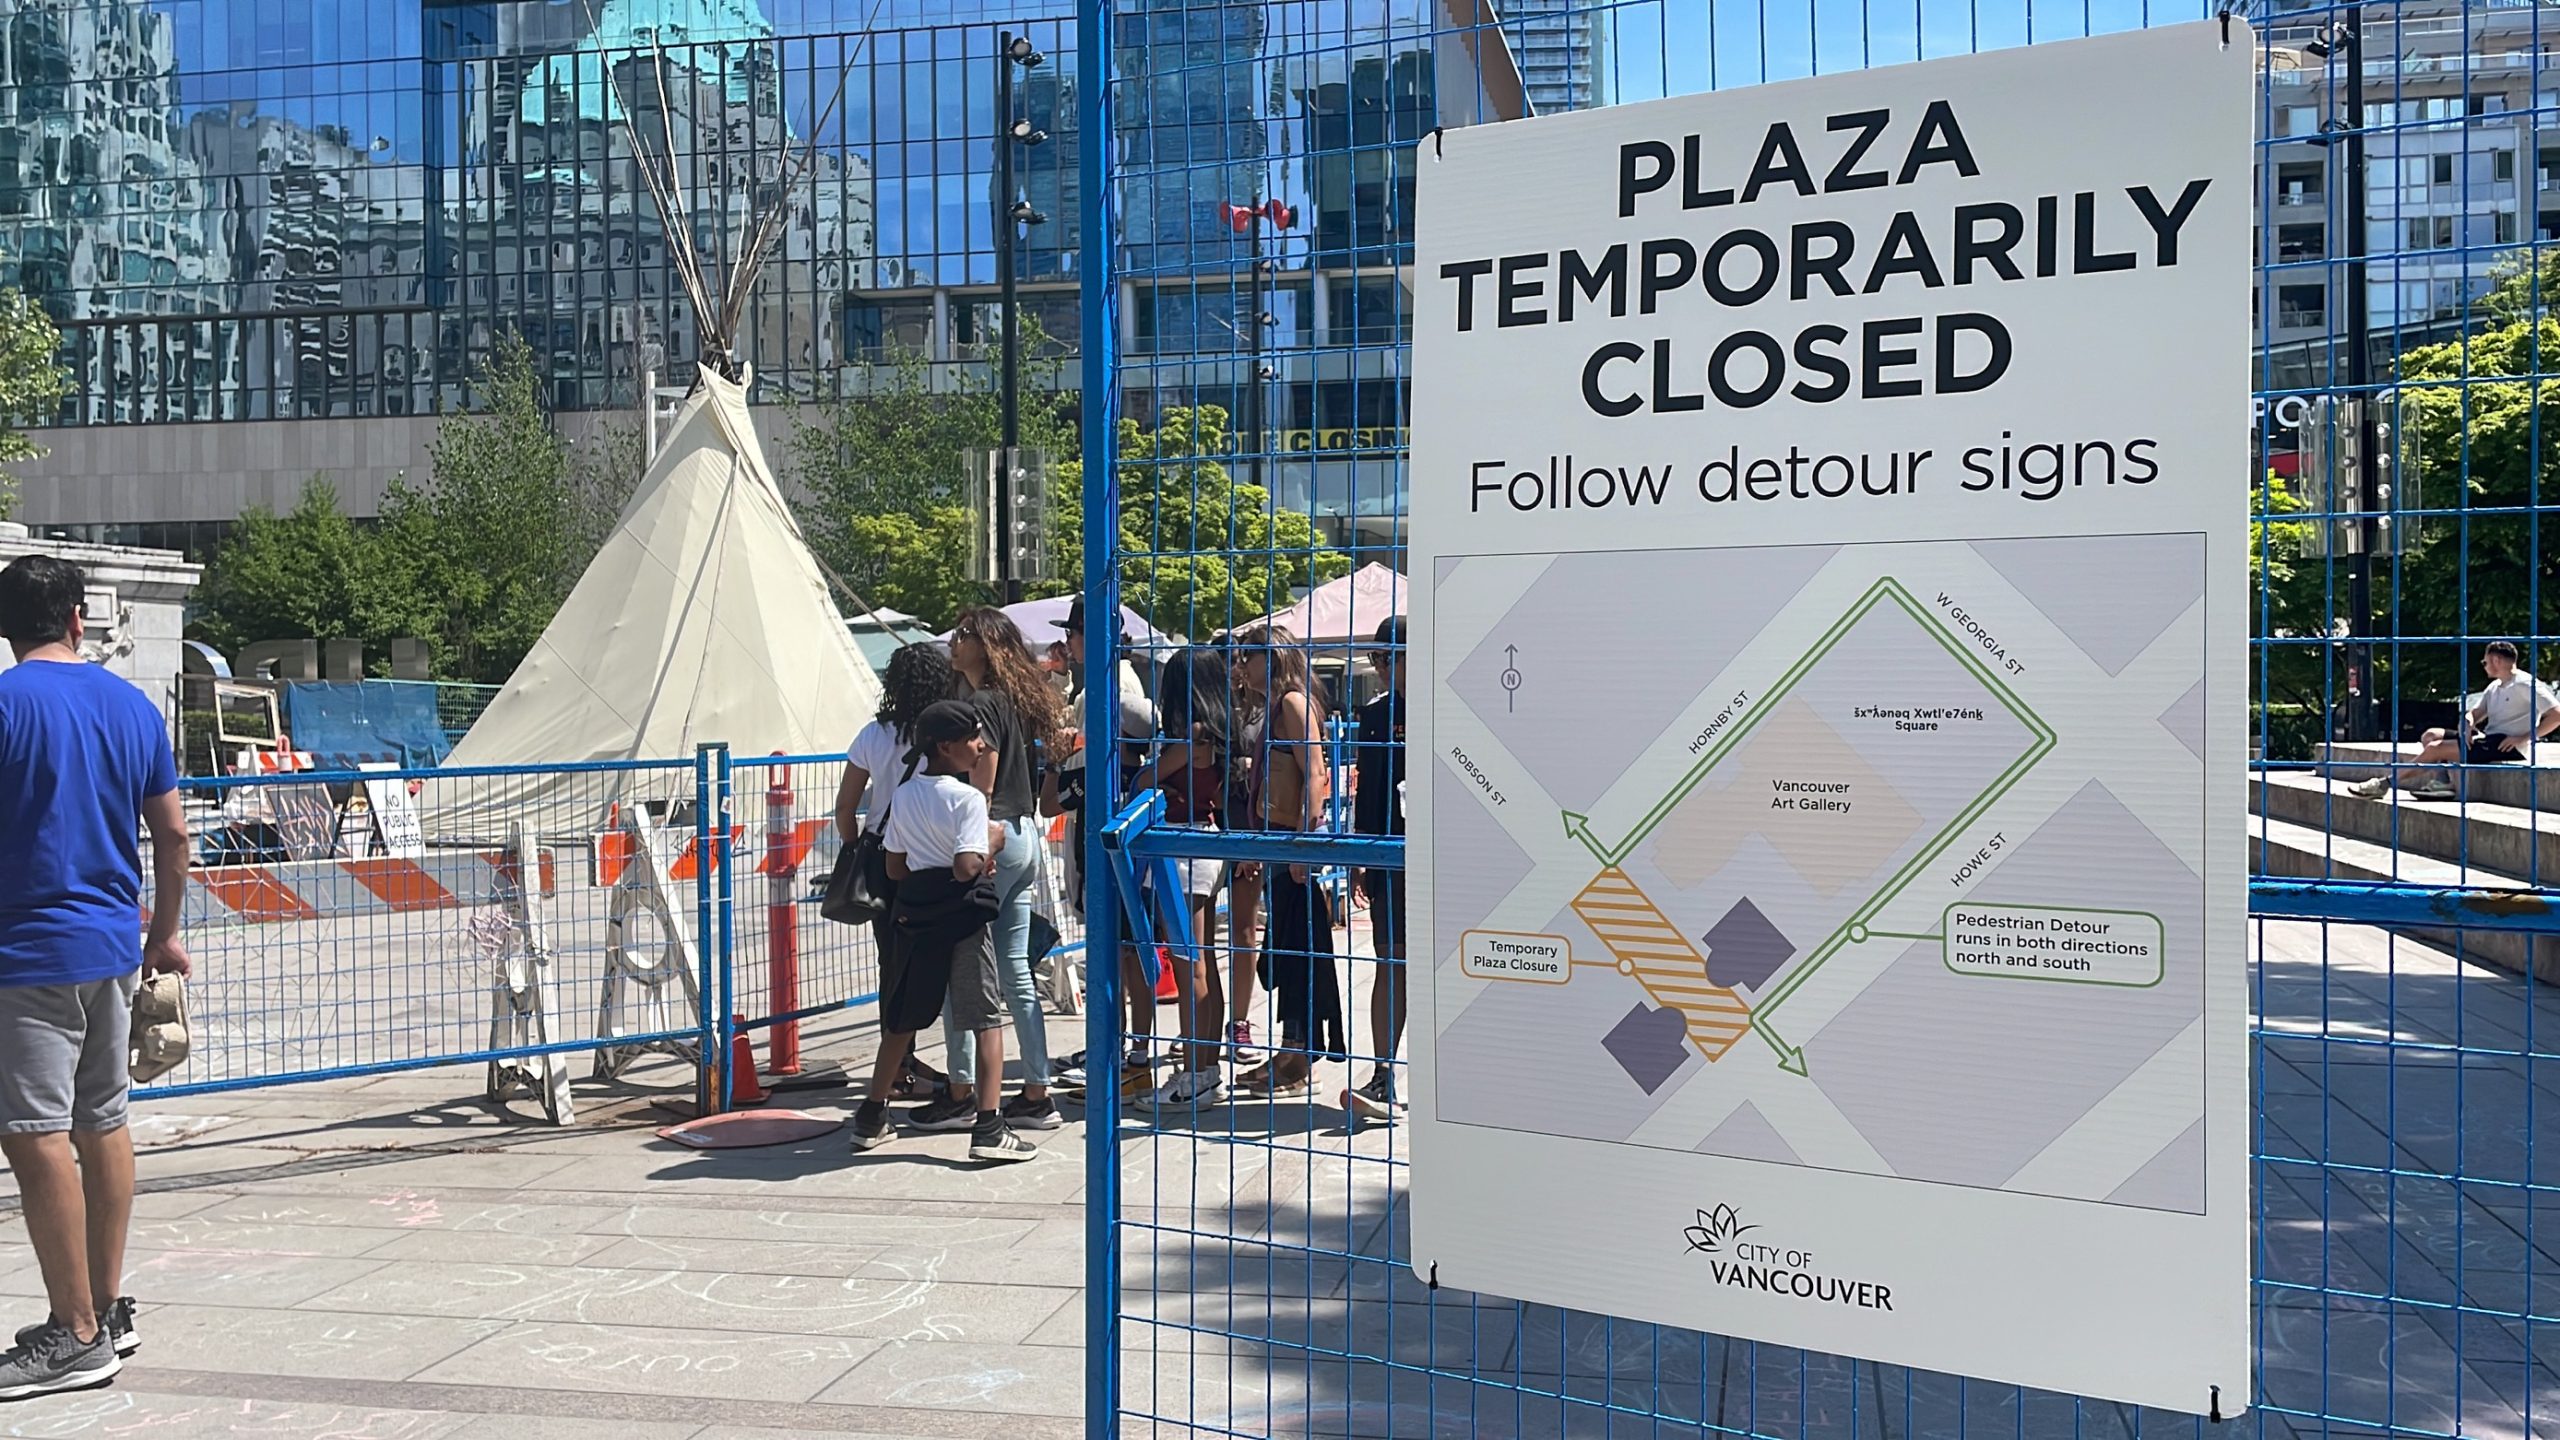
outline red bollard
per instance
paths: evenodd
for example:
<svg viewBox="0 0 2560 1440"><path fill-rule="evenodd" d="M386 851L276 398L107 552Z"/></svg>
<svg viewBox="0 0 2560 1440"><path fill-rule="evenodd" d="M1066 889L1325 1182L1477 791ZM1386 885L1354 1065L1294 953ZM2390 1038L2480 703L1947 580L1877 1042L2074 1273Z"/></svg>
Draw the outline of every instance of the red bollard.
<svg viewBox="0 0 2560 1440"><path fill-rule="evenodd" d="M788 767L776 765L767 792L768 826L765 869L768 879L768 950L771 999L774 1015L787 1015L798 1009L798 929L795 893L799 868L794 842L794 797ZM776 1022L770 1030L768 1071L781 1077L800 1074L798 1020L786 1019Z"/></svg>

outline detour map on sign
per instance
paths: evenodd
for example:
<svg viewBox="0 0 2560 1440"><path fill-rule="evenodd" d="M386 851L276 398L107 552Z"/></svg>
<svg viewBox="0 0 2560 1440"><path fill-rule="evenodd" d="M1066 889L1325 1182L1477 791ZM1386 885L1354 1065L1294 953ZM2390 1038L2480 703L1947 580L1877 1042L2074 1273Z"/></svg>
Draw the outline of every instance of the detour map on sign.
<svg viewBox="0 0 2560 1440"><path fill-rule="evenodd" d="M1435 1104L1441 1121L2189 1213L2204 1210L2200 752L2203 747L2203 538L2173 534L1441 558L1431 612L1435 618L1434 913Z"/></svg>

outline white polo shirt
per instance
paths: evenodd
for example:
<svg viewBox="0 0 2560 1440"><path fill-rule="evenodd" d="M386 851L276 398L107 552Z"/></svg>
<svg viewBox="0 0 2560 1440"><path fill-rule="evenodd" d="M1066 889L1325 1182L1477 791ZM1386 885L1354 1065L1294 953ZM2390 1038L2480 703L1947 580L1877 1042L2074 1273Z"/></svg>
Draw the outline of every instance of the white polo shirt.
<svg viewBox="0 0 2560 1440"><path fill-rule="evenodd" d="M2491 735L2525 737L2534 735L2540 720L2552 709L2560 706L2560 698L2549 685L2518 668L2504 680L2493 682L2482 692L2476 707L2482 729Z"/></svg>

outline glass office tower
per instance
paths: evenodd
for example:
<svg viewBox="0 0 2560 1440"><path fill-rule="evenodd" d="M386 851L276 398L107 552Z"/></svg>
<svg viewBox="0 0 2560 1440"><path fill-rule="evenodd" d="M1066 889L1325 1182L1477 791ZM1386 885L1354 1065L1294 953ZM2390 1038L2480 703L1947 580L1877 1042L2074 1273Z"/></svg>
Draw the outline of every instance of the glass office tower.
<svg viewBox="0 0 2560 1440"><path fill-rule="evenodd" d="M845 393L896 346L954 365L982 363L995 340L995 83L999 32L1026 33L1046 57L1020 84L1021 111L1051 138L1019 158L1018 193L1047 217L1014 250L1024 305L1061 349L1077 336L1078 72L1067 0L998 7L976 0L0 0L0 280L37 296L62 325L75 385L29 479L26 519L99 539L203 542L269 475L331 474L359 514L390 472L421 469L433 414L468 403L475 368L502 332L525 335L562 412L632 408L643 364L681 386L699 354L699 329L672 256L690 246L717 282L752 217L782 199L783 235L739 329L763 404L807 404ZM1130 0L1113 39L1122 192L1123 345L1163 361L1186 402L1217 391L1274 453L1385 450L1400 442L1404 389L1385 361L1361 357L1404 322L1414 145L1434 126L1521 113L1518 80L1487 9L1482 46L1433 44L1461 0L1319 0L1217 5ZM672 153L685 212L672 235L648 192L633 136L651 161ZM1319 471L1275 461L1263 477L1305 504ZM1343 492L1329 509L1392 511L1392 498ZM1142 386L1123 401L1142 420L1157 400Z"/></svg>

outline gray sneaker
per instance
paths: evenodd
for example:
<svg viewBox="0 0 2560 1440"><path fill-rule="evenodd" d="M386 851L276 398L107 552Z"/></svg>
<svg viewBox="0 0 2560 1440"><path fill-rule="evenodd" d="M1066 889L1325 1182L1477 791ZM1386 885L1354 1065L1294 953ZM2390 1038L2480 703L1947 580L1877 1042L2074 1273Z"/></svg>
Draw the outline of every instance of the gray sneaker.
<svg viewBox="0 0 2560 1440"><path fill-rule="evenodd" d="M131 1296L117 1298L99 1318L110 1334L116 1353L120 1356L130 1356L138 1351L140 1344L135 1319L136 1305ZM49 1321L23 1327L15 1334L13 1343L21 1346L28 1345Z"/></svg>
<svg viewBox="0 0 2560 1440"><path fill-rule="evenodd" d="M2390 792L2393 782L2389 775L2375 777L2351 786L2349 793L2357 798L2370 799L2382 798Z"/></svg>
<svg viewBox="0 0 2560 1440"><path fill-rule="evenodd" d="M32 1335L0 1357L0 1402L97 1387L110 1381L122 1367L109 1331L102 1326L97 1335L88 1342L79 1341L69 1329L50 1319L32 1329Z"/></svg>

